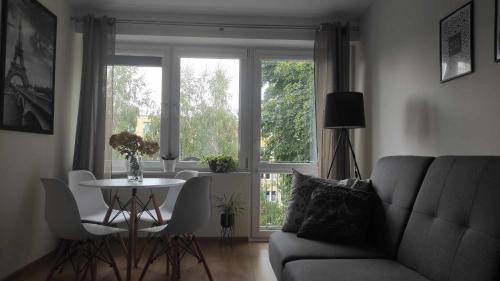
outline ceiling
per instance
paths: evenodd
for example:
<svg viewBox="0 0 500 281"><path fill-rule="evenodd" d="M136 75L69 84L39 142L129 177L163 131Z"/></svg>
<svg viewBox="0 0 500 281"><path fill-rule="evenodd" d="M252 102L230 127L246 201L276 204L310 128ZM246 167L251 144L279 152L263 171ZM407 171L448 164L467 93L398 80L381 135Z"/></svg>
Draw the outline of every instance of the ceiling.
<svg viewBox="0 0 500 281"><path fill-rule="evenodd" d="M336 15L348 18L359 18L373 0L70 0L75 8L79 10L94 11L103 11L149 13L169 13L190 14L242 16L268 16L291 17L327 17Z"/></svg>

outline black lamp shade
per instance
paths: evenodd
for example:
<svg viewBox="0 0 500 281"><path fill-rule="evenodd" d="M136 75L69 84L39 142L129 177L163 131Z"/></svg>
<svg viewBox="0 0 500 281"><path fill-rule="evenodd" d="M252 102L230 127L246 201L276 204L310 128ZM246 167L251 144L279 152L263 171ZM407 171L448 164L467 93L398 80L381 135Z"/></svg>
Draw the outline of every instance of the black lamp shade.
<svg viewBox="0 0 500 281"><path fill-rule="evenodd" d="M333 93L327 94L326 99L325 115L324 124L324 128L330 129L341 128L365 128L365 123L363 94L358 92L337 92Z"/></svg>

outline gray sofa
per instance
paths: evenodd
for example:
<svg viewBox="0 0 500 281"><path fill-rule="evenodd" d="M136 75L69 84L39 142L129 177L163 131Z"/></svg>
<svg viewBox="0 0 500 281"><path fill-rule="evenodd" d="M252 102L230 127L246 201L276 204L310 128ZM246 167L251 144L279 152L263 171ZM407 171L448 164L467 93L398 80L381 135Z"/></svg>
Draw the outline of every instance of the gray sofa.
<svg viewBox="0 0 500 281"><path fill-rule="evenodd" d="M299 238L293 233L278 232L271 235L269 242L269 259L279 281L406 281L421 280L444 281L487 281L500 280L500 157L472 156L445 156L436 158L412 156L393 156L383 158L378 161L371 175L372 182L379 199L374 215L372 231L373 242L369 245L361 247L332 244Z"/></svg>

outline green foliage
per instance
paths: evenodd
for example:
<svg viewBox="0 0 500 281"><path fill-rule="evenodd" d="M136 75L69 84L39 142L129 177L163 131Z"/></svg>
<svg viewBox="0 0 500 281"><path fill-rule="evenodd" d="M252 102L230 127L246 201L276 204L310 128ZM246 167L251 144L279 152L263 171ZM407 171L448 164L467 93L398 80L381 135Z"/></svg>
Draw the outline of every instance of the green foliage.
<svg viewBox="0 0 500 281"><path fill-rule="evenodd" d="M270 162L312 162L314 155L314 105L313 86L314 70L312 62L298 61L262 61L262 81L264 88L261 109L261 134L264 144L261 150L261 159ZM260 205L260 224L262 228L271 230L280 229L283 223L291 193L292 176L288 174L278 174L276 180L271 181L267 180L261 180ZM272 186L282 196L278 202L269 202L266 197L266 191L273 190Z"/></svg>
<svg viewBox="0 0 500 281"><path fill-rule="evenodd" d="M221 213L229 214L233 214L236 216L246 209L244 207L244 202L241 200L240 195L242 194L237 193L233 193L229 196L227 196L225 192L222 197L220 196L214 196L214 200L215 202L214 207Z"/></svg>
<svg viewBox="0 0 500 281"><path fill-rule="evenodd" d="M277 177L275 181L261 180L260 195L260 226L265 229L272 230L280 229L284 221L291 193L291 189L292 175L288 174L277 174ZM276 202L271 202L266 199L266 191L272 190L273 185L281 196L281 200Z"/></svg>
<svg viewBox="0 0 500 281"><path fill-rule="evenodd" d="M201 163L204 163L209 165L213 172L232 172L236 171L237 167L237 163L235 159L231 156L227 155L207 155L209 156L204 156L201 161Z"/></svg>
<svg viewBox="0 0 500 281"><path fill-rule="evenodd" d="M144 115L148 117L150 121L149 131L144 136L144 140L153 141L159 143L160 139L160 109L158 104L156 104L152 97L152 93L145 83L144 78L139 72L139 68L134 66L116 66L108 68L108 76L112 82L108 84L108 91L112 91L113 95L113 133L117 133L125 131L135 133L136 131L138 117ZM145 156L143 160L154 160L158 159L158 153L149 156ZM117 152L113 150L113 159L122 159L122 156Z"/></svg>
<svg viewBox="0 0 500 281"><path fill-rule="evenodd" d="M180 135L181 159L190 158L200 158L207 155L214 154L222 154L231 156L237 159L238 149L238 116L231 112L229 102L230 96L228 90L228 86L230 81L224 69L218 68L213 72L204 71L200 76L195 75L193 69L184 66L181 70L180 107Z"/></svg>
<svg viewBox="0 0 500 281"><path fill-rule="evenodd" d="M262 81L266 88L263 96L261 112L261 132L265 145L261 151L261 159L273 162L308 162L313 161L313 149L314 121L313 111L314 106L313 85L314 70L312 62L298 61L263 61L262 66Z"/></svg>

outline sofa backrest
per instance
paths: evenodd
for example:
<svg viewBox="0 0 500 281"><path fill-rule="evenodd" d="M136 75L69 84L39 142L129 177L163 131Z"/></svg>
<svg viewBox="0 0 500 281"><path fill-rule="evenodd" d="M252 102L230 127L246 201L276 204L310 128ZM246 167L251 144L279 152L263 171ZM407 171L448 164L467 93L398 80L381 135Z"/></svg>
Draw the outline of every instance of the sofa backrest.
<svg viewBox="0 0 500 281"><path fill-rule="evenodd" d="M378 196L379 200L374 215L374 221L373 230L375 243L391 257L395 257L415 199L423 179L430 164L434 158L432 157L410 156L390 156L379 159L372 172L371 178L373 187Z"/></svg>
<svg viewBox="0 0 500 281"><path fill-rule="evenodd" d="M438 281L467 281L476 280L487 281L500 280L499 270L500 260L500 157L446 156L435 159L428 171L418 194L399 249L397 259L403 264L417 271L431 280Z"/></svg>

